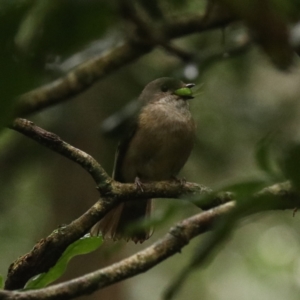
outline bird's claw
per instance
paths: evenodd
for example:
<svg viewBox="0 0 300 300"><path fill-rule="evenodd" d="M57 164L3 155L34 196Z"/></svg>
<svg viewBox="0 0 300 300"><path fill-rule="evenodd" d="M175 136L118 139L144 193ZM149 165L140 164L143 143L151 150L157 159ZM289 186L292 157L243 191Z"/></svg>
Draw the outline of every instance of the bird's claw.
<svg viewBox="0 0 300 300"><path fill-rule="evenodd" d="M184 186L186 183L187 182L185 178L184 177L182 178L177 178L176 176L172 176L172 180L173 180L178 183L180 183L181 186Z"/></svg>
<svg viewBox="0 0 300 300"><path fill-rule="evenodd" d="M139 188L141 192L144 192L143 185L139 177L136 177L134 182L137 188Z"/></svg>

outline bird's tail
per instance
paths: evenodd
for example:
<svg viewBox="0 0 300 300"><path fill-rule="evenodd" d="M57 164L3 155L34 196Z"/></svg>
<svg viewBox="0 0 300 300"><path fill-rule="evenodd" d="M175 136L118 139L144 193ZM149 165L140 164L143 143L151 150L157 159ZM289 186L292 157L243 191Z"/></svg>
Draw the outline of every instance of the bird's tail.
<svg viewBox="0 0 300 300"><path fill-rule="evenodd" d="M152 229L139 229L131 231L126 230L131 223L142 220L149 217L152 209L152 199L140 199L142 200L128 201L120 204L115 208L111 210L108 214L91 229L91 235L95 236L101 234L104 239L109 238L115 240L124 239L127 241L131 240L137 243L142 243L150 237L152 233Z"/></svg>

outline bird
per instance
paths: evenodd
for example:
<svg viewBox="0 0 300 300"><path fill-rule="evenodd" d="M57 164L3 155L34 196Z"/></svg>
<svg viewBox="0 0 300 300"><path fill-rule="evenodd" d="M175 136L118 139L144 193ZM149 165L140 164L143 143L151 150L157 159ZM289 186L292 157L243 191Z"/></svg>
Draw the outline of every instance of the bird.
<svg viewBox="0 0 300 300"><path fill-rule="evenodd" d="M137 188L142 188L142 184L153 181L176 180L179 172L185 164L193 148L196 132L196 125L189 108L189 100L194 98L191 88L196 84L190 83L184 83L178 79L166 77L162 77L148 83L143 90L137 100L140 106L130 130L120 142L116 152L113 175L113 179L122 183L136 183ZM125 239L127 241L131 240L136 243L142 243L150 237L153 229L138 229L134 231L125 231L129 224L149 218L152 210L152 199L135 199L121 203L105 215L91 230L91 236L99 235L115 240Z"/></svg>

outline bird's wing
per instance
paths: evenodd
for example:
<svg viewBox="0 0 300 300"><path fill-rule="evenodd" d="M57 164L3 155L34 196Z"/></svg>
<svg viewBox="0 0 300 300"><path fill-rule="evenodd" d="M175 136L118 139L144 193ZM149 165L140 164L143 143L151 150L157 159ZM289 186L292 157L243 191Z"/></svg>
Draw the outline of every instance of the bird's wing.
<svg viewBox="0 0 300 300"><path fill-rule="evenodd" d="M132 123L125 138L123 138L118 145L115 156L114 167L113 174L112 178L120 182L124 182L121 172L122 163L128 149L128 147L132 139L136 132L138 127L138 122L136 117L132 122Z"/></svg>

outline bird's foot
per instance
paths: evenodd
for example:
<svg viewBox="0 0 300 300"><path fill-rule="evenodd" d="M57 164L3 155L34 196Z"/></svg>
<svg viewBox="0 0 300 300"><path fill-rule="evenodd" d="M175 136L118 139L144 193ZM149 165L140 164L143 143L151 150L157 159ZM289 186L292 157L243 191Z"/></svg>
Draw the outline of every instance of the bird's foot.
<svg viewBox="0 0 300 300"><path fill-rule="evenodd" d="M139 177L136 177L134 182L137 188L139 188L141 192L144 192L143 185Z"/></svg>
<svg viewBox="0 0 300 300"><path fill-rule="evenodd" d="M174 177L173 175L171 179L176 182L179 183L180 183L180 185L184 186L186 183L187 182L185 178L183 177L184 178L179 178L175 176Z"/></svg>

